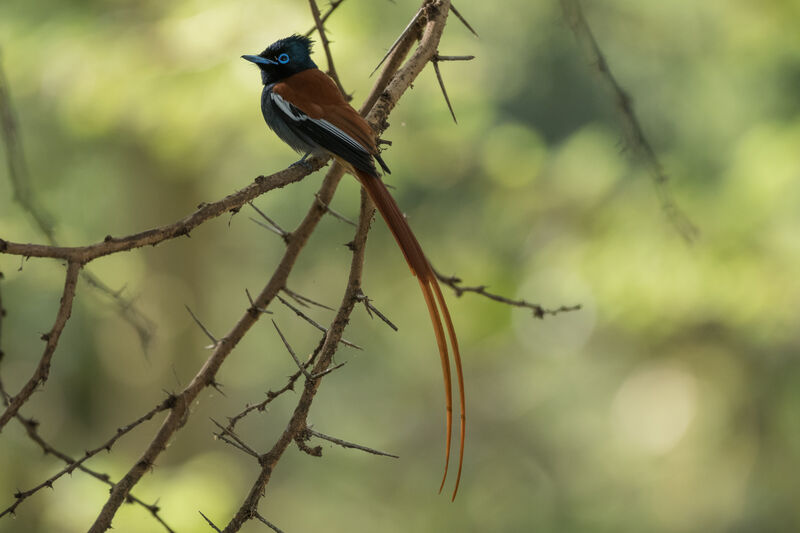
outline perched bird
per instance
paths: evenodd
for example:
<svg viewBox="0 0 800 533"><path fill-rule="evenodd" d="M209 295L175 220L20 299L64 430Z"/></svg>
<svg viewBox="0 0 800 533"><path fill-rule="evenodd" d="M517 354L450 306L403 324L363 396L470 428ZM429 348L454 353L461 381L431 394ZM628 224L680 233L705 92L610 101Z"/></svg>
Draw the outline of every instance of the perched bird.
<svg viewBox="0 0 800 533"><path fill-rule="evenodd" d="M412 272L418 279L431 318L441 360L446 396L446 463L440 493L446 480L449 466L452 428L452 392L450 362L445 334L445 327L452 347L460 398L460 442L458 472L452 498L456 496L462 472L465 432L465 399L462 368L456 334L450 315L435 274L420 245L395 201L380 178L375 166L374 159L387 174L389 169L379 154L374 133L370 126L347 102L333 80L318 68L311 58L311 40L304 36L294 35L274 42L258 55L245 55L241 57L259 67L264 86L261 98L261 109L267 125L287 144L303 155L301 162L311 153L327 153L337 160L346 170L357 178L384 219L405 257Z"/></svg>

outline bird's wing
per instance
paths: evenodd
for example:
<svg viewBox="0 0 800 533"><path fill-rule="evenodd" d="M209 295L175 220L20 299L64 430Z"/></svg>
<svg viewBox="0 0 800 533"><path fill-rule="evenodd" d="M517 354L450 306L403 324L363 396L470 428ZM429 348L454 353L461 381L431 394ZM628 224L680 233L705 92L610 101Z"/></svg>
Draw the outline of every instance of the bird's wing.
<svg viewBox="0 0 800 533"><path fill-rule="evenodd" d="M333 81L320 70L310 69L294 75L274 85L270 93L269 101L275 111L282 115L287 125L297 133L319 145L323 149L342 159L357 169L373 175L377 175L372 158L377 152L373 132L366 122L344 99Z"/></svg>

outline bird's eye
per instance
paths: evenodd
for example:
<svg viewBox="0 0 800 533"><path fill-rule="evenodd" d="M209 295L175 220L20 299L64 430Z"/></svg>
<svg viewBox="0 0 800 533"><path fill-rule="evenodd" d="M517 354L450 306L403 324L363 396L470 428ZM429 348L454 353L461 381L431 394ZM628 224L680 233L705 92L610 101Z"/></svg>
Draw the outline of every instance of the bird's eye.
<svg viewBox="0 0 800 533"><path fill-rule="evenodd" d="M279 55L277 59L280 64L284 64L288 63L290 59L288 54L284 53L283 53Z"/></svg>

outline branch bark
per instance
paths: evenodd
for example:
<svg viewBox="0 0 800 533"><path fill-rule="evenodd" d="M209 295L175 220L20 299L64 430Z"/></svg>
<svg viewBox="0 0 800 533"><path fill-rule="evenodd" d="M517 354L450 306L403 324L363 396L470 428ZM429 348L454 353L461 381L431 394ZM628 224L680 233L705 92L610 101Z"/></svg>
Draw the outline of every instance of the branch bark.
<svg viewBox="0 0 800 533"><path fill-rule="evenodd" d="M78 276L82 266L80 262L70 261L68 264L64 288L62 293L60 305L54 324L50 331L42 336L46 343L44 352L32 376L17 394L11 398L10 402L0 417L0 431L17 413L20 407L26 402L39 386L45 382L49 376L50 364L62 332L71 314L73 301L75 295Z"/></svg>

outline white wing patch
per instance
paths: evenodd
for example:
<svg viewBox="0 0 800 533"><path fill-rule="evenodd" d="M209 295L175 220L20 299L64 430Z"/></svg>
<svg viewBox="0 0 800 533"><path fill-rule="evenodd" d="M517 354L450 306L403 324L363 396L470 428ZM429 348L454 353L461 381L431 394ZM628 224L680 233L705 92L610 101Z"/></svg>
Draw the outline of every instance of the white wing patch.
<svg viewBox="0 0 800 533"><path fill-rule="evenodd" d="M311 118L296 107L292 105L272 90L269 94L271 99L281 112L291 119L297 122L309 122L319 127L340 140L354 150L370 155L368 150L362 145L342 130L326 120Z"/></svg>

